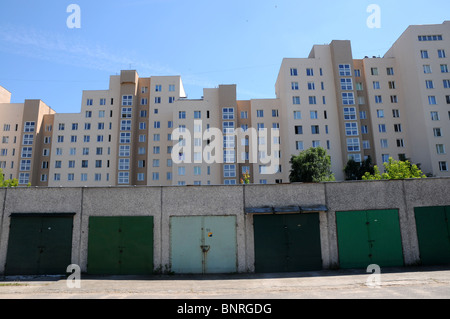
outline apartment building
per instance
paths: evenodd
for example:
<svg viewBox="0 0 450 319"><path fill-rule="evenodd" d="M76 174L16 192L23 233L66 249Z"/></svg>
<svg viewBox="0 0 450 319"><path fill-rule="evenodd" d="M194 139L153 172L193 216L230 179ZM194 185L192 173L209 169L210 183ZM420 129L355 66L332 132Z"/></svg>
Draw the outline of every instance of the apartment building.
<svg viewBox="0 0 450 319"><path fill-rule="evenodd" d="M40 100L27 100L23 103L10 103L12 94L0 86L0 165L7 178L18 178L21 185L53 186L158 185L191 185L238 184L244 173L250 173L252 183L268 184L289 182L291 156L311 147L323 146L331 157L333 171L337 180L344 180L343 169L350 158L360 162L370 156L374 163L381 166L390 157L420 163L423 171L434 176L449 176L447 148L450 144L450 74L448 70L450 47L450 21L437 25L410 26L383 57L369 57L354 60L350 41L334 40L328 45L314 45L307 58L283 58L275 86L276 97L271 99L237 100L236 85L220 85L215 88L204 88L202 99L188 99L180 76L154 76L142 79L136 70L124 70L118 75L111 76L107 90L83 91L81 113L58 114Z"/></svg>

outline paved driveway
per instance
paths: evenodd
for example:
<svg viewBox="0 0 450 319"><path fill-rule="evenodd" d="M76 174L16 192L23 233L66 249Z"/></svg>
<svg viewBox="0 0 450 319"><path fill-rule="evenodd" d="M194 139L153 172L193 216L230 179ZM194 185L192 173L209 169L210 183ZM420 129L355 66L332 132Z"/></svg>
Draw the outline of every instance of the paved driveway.
<svg viewBox="0 0 450 319"><path fill-rule="evenodd" d="M96 299L111 298L115 299L132 298L185 300L190 299L291 299L365 299L369 298L410 299L414 298L427 299L436 298L450 299L450 267L444 268L440 267L428 268L407 268L382 269L379 277L375 274L368 273L363 270L346 270L294 273L284 274L246 274L197 276L189 275L135 277L125 276L96 277L81 275L80 287L69 288L67 279L62 277L0 277L0 299Z"/></svg>

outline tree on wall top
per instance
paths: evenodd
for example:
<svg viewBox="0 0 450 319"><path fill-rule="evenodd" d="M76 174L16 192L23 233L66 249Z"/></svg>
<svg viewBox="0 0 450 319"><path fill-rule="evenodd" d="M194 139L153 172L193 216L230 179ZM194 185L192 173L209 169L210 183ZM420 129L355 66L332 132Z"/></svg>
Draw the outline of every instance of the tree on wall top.
<svg viewBox="0 0 450 319"><path fill-rule="evenodd" d="M385 172L381 174L379 168L375 165L373 174L366 172L362 177L363 180L396 180L400 179L421 178L426 178L426 176L415 164L411 164L408 160L404 161L400 161L394 160L390 156L388 162L383 163Z"/></svg>
<svg viewBox="0 0 450 319"><path fill-rule="evenodd" d="M5 180L4 177L3 171L0 167L0 187L17 187L18 185L18 181L17 179L13 179Z"/></svg>
<svg viewBox="0 0 450 319"><path fill-rule="evenodd" d="M300 182L311 183L327 181L334 181L335 179L331 169L331 159L324 148L320 147L313 147L301 152L298 156L292 155L290 162L291 164L291 169L289 178L291 182Z"/></svg>

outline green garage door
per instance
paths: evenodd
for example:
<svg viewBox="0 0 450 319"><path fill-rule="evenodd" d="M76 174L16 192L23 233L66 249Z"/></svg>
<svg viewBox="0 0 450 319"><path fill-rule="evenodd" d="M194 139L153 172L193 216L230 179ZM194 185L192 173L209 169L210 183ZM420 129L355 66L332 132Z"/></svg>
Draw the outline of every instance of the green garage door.
<svg viewBox="0 0 450 319"><path fill-rule="evenodd" d="M365 268L371 264L375 264L386 267L403 266L403 255L400 230L399 219L397 210L372 210L368 211L358 211L336 212L337 232L339 256L340 268Z"/></svg>
<svg viewBox="0 0 450 319"><path fill-rule="evenodd" d="M88 263L87 268L89 274L116 275L144 275L153 273L153 217L149 216L141 217L142 216L132 217L125 216L115 217L96 217L90 216L89 221L88 250Z"/></svg>
<svg viewBox="0 0 450 319"><path fill-rule="evenodd" d="M450 206L446 207L421 207L415 208L415 214L417 233L419 244L420 258L423 265L431 265L450 264Z"/></svg>
<svg viewBox="0 0 450 319"><path fill-rule="evenodd" d="M71 263L72 242L73 214L12 214L11 219L5 271L5 275L48 275L65 274L67 268Z"/></svg>
<svg viewBox="0 0 450 319"><path fill-rule="evenodd" d="M319 213L309 213L307 214L286 214L254 215L255 272L261 273L276 272L290 272L316 270L322 269L321 247L320 240Z"/></svg>
<svg viewBox="0 0 450 319"><path fill-rule="evenodd" d="M216 273L229 273L236 272L237 268L236 222L236 216L172 216L170 220L171 252L171 270L177 273L195 273L199 274Z"/></svg>

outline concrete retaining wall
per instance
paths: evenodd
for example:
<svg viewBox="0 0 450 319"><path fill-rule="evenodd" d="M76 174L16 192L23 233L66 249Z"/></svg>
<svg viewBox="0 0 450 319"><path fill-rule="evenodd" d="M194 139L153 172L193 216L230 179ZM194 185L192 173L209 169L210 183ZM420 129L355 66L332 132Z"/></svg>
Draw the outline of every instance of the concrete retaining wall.
<svg viewBox="0 0 450 319"><path fill-rule="evenodd" d="M215 216L231 215L236 216L237 252L238 272L254 272L253 214L246 212L249 208L298 206L307 207L317 207L324 206L328 209L319 212L323 269L339 267L336 224L336 211L385 209L397 209L399 213L405 265L415 265L419 260L419 252L414 214L414 208L424 206L450 206L450 178L438 178L419 180L336 182L312 184L256 185L220 186L157 187L54 188L30 188L0 189L0 274L4 274L9 235L10 213L75 213L72 246L72 263L80 265L83 272L87 269L88 226L89 216L154 216L154 267L163 269L170 264L170 216Z"/></svg>

